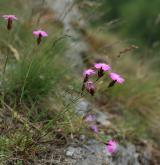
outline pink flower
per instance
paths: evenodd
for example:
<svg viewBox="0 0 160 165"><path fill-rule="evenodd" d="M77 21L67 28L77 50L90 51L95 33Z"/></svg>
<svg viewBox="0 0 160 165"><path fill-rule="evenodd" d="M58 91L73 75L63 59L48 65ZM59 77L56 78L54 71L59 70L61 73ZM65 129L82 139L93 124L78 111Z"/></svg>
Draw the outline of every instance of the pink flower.
<svg viewBox="0 0 160 165"><path fill-rule="evenodd" d="M84 71L83 74L84 78L82 86L82 93L85 87L85 84L83 84L89 80L89 76L91 76L97 73L92 69L88 69Z"/></svg>
<svg viewBox="0 0 160 165"><path fill-rule="evenodd" d="M97 73L92 69L88 69L84 71L83 74L84 78L82 86L82 93L85 87L85 81L86 83L89 79L89 76L91 76Z"/></svg>
<svg viewBox="0 0 160 165"><path fill-rule="evenodd" d="M6 20L10 20L8 19L13 20L18 20L18 18L14 15L3 15L3 18Z"/></svg>
<svg viewBox="0 0 160 165"><path fill-rule="evenodd" d="M93 66L97 69L102 69L103 71L107 71L111 69L112 68L108 65L104 63L97 63Z"/></svg>
<svg viewBox="0 0 160 165"><path fill-rule="evenodd" d="M92 69L88 69L84 71L83 74L86 78L86 76L91 76L97 73Z"/></svg>
<svg viewBox="0 0 160 165"><path fill-rule="evenodd" d="M33 33L37 38L37 44L39 45L41 42L43 37L47 37L48 36L47 32L40 30L35 30L37 31L33 31Z"/></svg>
<svg viewBox="0 0 160 165"><path fill-rule="evenodd" d="M113 73L113 72L109 74L109 77L114 81L120 84L124 83L125 80L119 75L117 73Z"/></svg>
<svg viewBox="0 0 160 165"><path fill-rule="evenodd" d="M107 142L106 147L106 151L110 153L111 154L115 153L117 150L118 145L117 142L113 141L114 140L109 140L109 142Z"/></svg>
<svg viewBox="0 0 160 165"><path fill-rule="evenodd" d="M12 29L12 24L13 20L18 20L18 18L14 15L3 15L3 18L8 21L7 25L7 29L10 30Z"/></svg>
<svg viewBox="0 0 160 165"><path fill-rule="evenodd" d="M85 119L86 122L91 122L95 120L95 116L91 115L88 115Z"/></svg>
<svg viewBox="0 0 160 165"><path fill-rule="evenodd" d="M91 125L90 127L91 129L94 133L98 133L98 127L95 125Z"/></svg>
<svg viewBox="0 0 160 165"><path fill-rule="evenodd" d="M111 69L112 68L108 65L104 63L97 63L93 66L97 69L98 69L98 77L100 78L104 75L104 71L107 71Z"/></svg>
<svg viewBox="0 0 160 165"><path fill-rule="evenodd" d="M33 31L33 34L38 37L41 35L43 37L47 37L48 36L47 32L40 30L35 30L37 31Z"/></svg>
<svg viewBox="0 0 160 165"><path fill-rule="evenodd" d="M88 92L93 96L95 91L95 87L93 82L92 81L88 81L85 83L85 87Z"/></svg>

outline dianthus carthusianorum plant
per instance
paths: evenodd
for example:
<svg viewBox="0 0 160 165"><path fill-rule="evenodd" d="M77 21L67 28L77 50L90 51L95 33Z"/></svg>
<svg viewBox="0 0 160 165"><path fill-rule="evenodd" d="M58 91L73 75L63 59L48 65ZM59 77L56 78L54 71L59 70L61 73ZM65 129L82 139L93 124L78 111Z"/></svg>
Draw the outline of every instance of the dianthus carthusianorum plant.
<svg viewBox="0 0 160 165"><path fill-rule="evenodd" d="M9 61L9 57L8 54L6 55L1 75L1 108L9 110L15 118L25 125L24 131L31 131L31 127L36 130L36 134L30 137L29 135L26 136L29 140L26 142L22 136L20 141L25 141L24 151L31 149L34 145L39 144L43 141L44 137L51 135L51 128L55 128L56 131L60 131L61 133L65 130L57 128L57 126L60 122L65 119L67 113L69 113L73 105L77 103L81 97L84 97L88 93L93 97L96 91L96 86L98 81L105 77L109 79L107 86L110 88L118 84L123 84L125 80L120 75L116 73L111 71L111 67L107 64L103 63L95 63L88 69L83 72L83 79L82 86L76 97L71 98L70 102L64 105L64 107L60 106L62 110L58 111L52 115L50 115L50 110L49 112L41 109L41 105L42 99L44 96L49 101L49 96L52 91L56 95L58 92L59 86L63 86L63 82L62 82L66 75L67 71L61 63L57 63L56 59L61 58L61 50L63 51L62 47L66 47L62 43L58 49L57 43L68 35L60 36L57 40L49 39L50 35L45 31L40 28L37 30L33 29L33 34L28 32L28 35L33 35L37 41L32 43L30 47L24 47L23 56L17 56L18 60L13 62ZM15 15L3 15L3 18L6 20L7 24L6 32L8 36L8 45L15 32L13 31L15 22L19 20ZM94 118L91 114L85 117L85 121L89 126L92 131L98 136L100 134L97 126L94 122ZM106 146L106 151L111 154L116 152L117 148L117 142L110 138L105 142ZM30 123L30 121L34 121L36 123L41 121L41 118L44 118L43 122L37 126ZM23 116L24 111L28 110L28 114L29 122ZM40 106L34 111L36 104L39 104ZM67 118L67 124L70 123L71 118ZM10 46L15 53L19 55L14 48ZM49 40L49 43L44 41ZM63 124L66 125L65 121ZM60 70L59 68L64 68Z"/></svg>

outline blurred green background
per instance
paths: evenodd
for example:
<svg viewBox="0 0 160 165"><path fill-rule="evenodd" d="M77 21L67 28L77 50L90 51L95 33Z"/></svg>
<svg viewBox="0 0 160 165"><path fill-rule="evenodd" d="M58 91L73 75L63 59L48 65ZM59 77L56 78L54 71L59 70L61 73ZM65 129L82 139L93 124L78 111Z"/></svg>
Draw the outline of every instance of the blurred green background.
<svg viewBox="0 0 160 165"><path fill-rule="evenodd" d="M154 45L159 43L160 37L160 1L158 0L152 0L154 1L146 0L102 0L99 11L104 11L99 21L101 23L108 21L115 20L113 19L118 19L118 22L114 29L115 31L115 29L120 32L121 32L127 36L128 36L137 40L137 42L153 47Z"/></svg>

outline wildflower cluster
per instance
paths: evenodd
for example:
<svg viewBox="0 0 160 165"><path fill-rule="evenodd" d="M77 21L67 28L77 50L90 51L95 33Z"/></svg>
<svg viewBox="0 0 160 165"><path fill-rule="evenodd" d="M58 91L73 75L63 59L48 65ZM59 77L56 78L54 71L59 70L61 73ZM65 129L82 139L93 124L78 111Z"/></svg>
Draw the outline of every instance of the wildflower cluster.
<svg viewBox="0 0 160 165"><path fill-rule="evenodd" d="M95 92L95 82L91 81L90 78L94 76L98 77L97 78L96 81L97 81L105 75L105 72L108 72L108 76L110 80L111 79L108 85L108 88L113 87L116 83L119 84L123 84L125 80L118 74L114 72L111 72L111 68L108 64L102 63L96 63L93 68L88 69L83 72L83 76L84 78L82 86L82 94L84 90L85 90L93 96ZM106 152L112 155L112 154L116 153L118 147L118 143L112 139L105 143L106 147L105 148ZM98 135L99 131L99 130L96 124L95 120L95 116L94 116L90 114L85 119L86 122L88 123L91 130Z"/></svg>
<svg viewBox="0 0 160 165"><path fill-rule="evenodd" d="M115 83L122 84L123 84L125 80L118 74L113 72L110 72L111 68L110 66L104 63L96 63L92 69L88 69L83 72L84 79L83 81L82 88L82 92L83 92L85 88L87 91L88 92L93 96L95 92L95 83L89 79L91 76L95 75L97 76L97 80L96 81L100 79L100 78L104 76L105 72L108 72L108 75L111 80L109 84L108 83L108 88L109 88L115 85Z"/></svg>
<svg viewBox="0 0 160 165"><path fill-rule="evenodd" d="M18 20L18 18L14 15L3 15L3 17L6 21L7 19L7 29L10 31L12 29L13 23L14 20ZM37 39L37 44L39 45L41 42L43 37L47 37L48 36L47 32L46 32L42 30L35 30L34 32L33 30L33 34Z"/></svg>

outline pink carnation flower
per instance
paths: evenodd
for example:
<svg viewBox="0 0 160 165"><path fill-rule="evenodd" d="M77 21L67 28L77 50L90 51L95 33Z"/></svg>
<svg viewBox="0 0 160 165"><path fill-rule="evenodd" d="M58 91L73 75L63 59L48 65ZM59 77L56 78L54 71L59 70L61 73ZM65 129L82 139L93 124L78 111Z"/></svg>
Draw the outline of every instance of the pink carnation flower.
<svg viewBox="0 0 160 165"><path fill-rule="evenodd" d="M98 127L95 125L91 125L90 127L91 129L94 133L98 133Z"/></svg>
<svg viewBox="0 0 160 165"><path fill-rule="evenodd" d="M111 69L112 68L108 65L104 63L97 63L93 66L97 69L98 69L98 78L100 78L104 75L104 71L107 71Z"/></svg>
<svg viewBox="0 0 160 165"><path fill-rule="evenodd" d="M92 69L88 69L84 71L83 74L85 76L90 76L96 74L96 72Z"/></svg>
<svg viewBox="0 0 160 165"><path fill-rule="evenodd" d="M33 34L37 37L39 37L41 35L43 37L47 37L48 36L47 32L40 30L35 30L37 31L33 31Z"/></svg>
<svg viewBox="0 0 160 165"><path fill-rule="evenodd" d="M118 145L117 142L113 141L114 140L109 140L109 141L106 146L106 151L110 153L111 154L115 153L117 150Z"/></svg>
<svg viewBox="0 0 160 165"><path fill-rule="evenodd" d="M86 122L91 122L95 120L95 116L91 115L88 115L85 119Z"/></svg>
<svg viewBox="0 0 160 165"><path fill-rule="evenodd" d="M104 63L97 63L93 66L97 69L102 69L103 71L107 71L111 69L112 68L108 65Z"/></svg>
<svg viewBox="0 0 160 165"><path fill-rule="evenodd" d="M91 76L97 73L92 69L88 69L84 71L83 74L84 78L82 86L82 93L85 87L85 81L86 83L89 79L89 76Z"/></svg>
<svg viewBox="0 0 160 165"><path fill-rule="evenodd" d="M95 87L93 82L92 81L88 81L85 83L85 87L88 92L93 96L95 91Z"/></svg>
<svg viewBox="0 0 160 165"><path fill-rule="evenodd" d="M18 18L14 15L3 15L3 18L6 20L10 20L8 19L13 20L18 20Z"/></svg>
<svg viewBox="0 0 160 165"><path fill-rule="evenodd" d="M37 44L39 45L41 42L43 37L47 37L48 36L47 32L40 30L35 30L37 31L33 31L33 33L37 38Z"/></svg>
<svg viewBox="0 0 160 165"><path fill-rule="evenodd" d="M18 20L16 16L14 15L3 15L3 18L8 21L7 25L7 29L10 30L12 29L12 26L13 20Z"/></svg>
<svg viewBox="0 0 160 165"><path fill-rule="evenodd" d="M113 73L113 72L109 74L110 78L114 81L120 84L124 83L125 80L119 75L117 73Z"/></svg>

